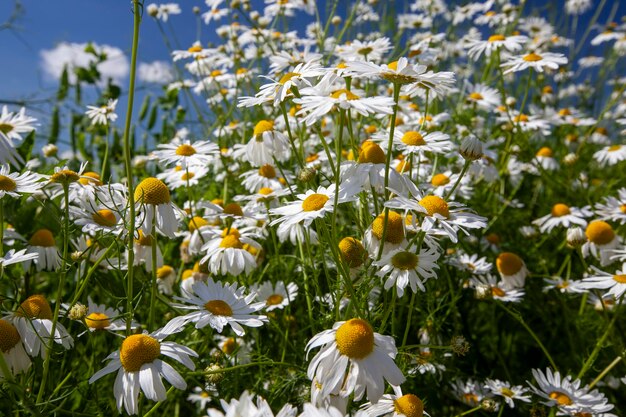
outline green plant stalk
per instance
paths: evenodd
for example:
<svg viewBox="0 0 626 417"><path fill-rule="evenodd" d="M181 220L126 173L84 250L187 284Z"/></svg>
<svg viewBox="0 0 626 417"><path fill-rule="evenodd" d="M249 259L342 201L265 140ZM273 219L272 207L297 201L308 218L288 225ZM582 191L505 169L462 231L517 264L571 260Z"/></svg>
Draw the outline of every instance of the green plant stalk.
<svg viewBox="0 0 626 417"><path fill-rule="evenodd" d="M446 200L451 197L463 178L470 166L472 161L470 160L466 160L461 172L455 183L449 192L445 195L444 200Z"/></svg>
<svg viewBox="0 0 626 417"><path fill-rule="evenodd" d="M134 245L135 223L135 208L132 163L132 152L130 140L130 130L134 99L139 29L141 21L140 8L140 0L133 0L133 34L131 58L131 64L129 80L129 89L125 125L123 138L124 146L124 155L125 169L127 181L129 210L128 237L128 263L127 286L127 307L126 334L130 335L133 316L133 289L134 267Z"/></svg>
<svg viewBox="0 0 626 417"><path fill-rule="evenodd" d="M106 126L105 143L105 150L104 155L102 160L101 169L100 179L103 183L105 181L105 177L106 167L109 155L109 129L108 122Z"/></svg>
<svg viewBox="0 0 626 417"><path fill-rule="evenodd" d="M603 346L604 343L608 337L618 316L619 316L618 311L615 311L613 317L607 326L604 332L597 342L592 352L583 365L582 369L578 374L576 378L581 379L591 367L593 364Z"/></svg>
<svg viewBox="0 0 626 417"><path fill-rule="evenodd" d="M414 292L411 297L410 303L409 304L409 308L407 320L404 333L402 342L401 349L405 347L407 341L410 328L411 324L412 316L414 310L414 306L416 298L416 293Z"/></svg>
<svg viewBox="0 0 626 417"><path fill-rule="evenodd" d="M151 246L151 285L150 306L148 323L148 327L152 332L154 329L154 312L156 296L157 282L157 254L158 246L156 226L156 213L157 207L155 204L153 207L155 211L152 221Z"/></svg>
<svg viewBox="0 0 626 417"><path fill-rule="evenodd" d="M589 389L591 389L609 373L618 363L624 359L624 355L626 354L626 351L624 351L613 360L589 385Z"/></svg>
<svg viewBox="0 0 626 417"><path fill-rule="evenodd" d="M58 319L67 272L67 264L69 241L69 183L63 182L64 200L63 246L63 253L56 299L55 307L52 319L52 325L44 365L41 382L36 402L40 403L44 394L49 372L50 360L56 337L55 337Z"/></svg>

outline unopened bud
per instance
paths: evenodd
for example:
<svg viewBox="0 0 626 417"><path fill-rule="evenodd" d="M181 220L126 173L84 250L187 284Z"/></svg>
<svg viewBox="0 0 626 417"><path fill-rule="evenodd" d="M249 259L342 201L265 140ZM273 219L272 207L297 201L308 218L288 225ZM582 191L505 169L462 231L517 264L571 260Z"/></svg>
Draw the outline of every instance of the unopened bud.
<svg viewBox="0 0 626 417"><path fill-rule="evenodd" d="M454 353L458 356L463 356L468 353L470 349L470 345L464 337L459 335L460 336L453 336L451 343L451 347Z"/></svg>
<svg viewBox="0 0 626 417"><path fill-rule="evenodd" d="M224 379L224 375L222 371L222 367L217 364L213 364L204 369L205 374L205 378L209 383L216 384L220 383Z"/></svg>
<svg viewBox="0 0 626 417"><path fill-rule="evenodd" d="M474 136L467 136L462 142L460 148L460 153L465 160L470 161L474 161L482 158L483 154L483 150L482 143L479 139Z"/></svg>
<svg viewBox="0 0 626 417"><path fill-rule="evenodd" d="M146 9L147 13L152 17L156 17L158 13L158 6L154 3L152 3L148 5Z"/></svg>
<svg viewBox="0 0 626 417"><path fill-rule="evenodd" d="M563 163L566 165L570 166L575 164L578 160L578 156L574 153L569 153L563 157Z"/></svg>
<svg viewBox="0 0 626 417"><path fill-rule="evenodd" d="M567 230L567 243L569 247L573 248L577 248L581 246L588 241L584 231L579 227L575 226L571 227Z"/></svg>
<svg viewBox="0 0 626 417"><path fill-rule="evenodd" d="M331 23L334 25L339 25L342 21L341 17L339 16L333 16L332 20L331 18Z"/></svg>
<svg viewBox="0 0 626 417"><path fill-rule="evenodd" d="M82 320L87 314L88 310L87 306L84 305L80 303L76 303L70 308L69 313L68 315L71 320Z"/></svg>
<svg viewBox="0 0 626 417"><path fill-rule="evenodd" d="M195 5L192 9L193 14L198 15L199 15L201 10L200 7L196 6Z"/></svg>
<svg viewBox="0 0 626 417"><path fill-rule="evenodd" d="M42 152L45 157L52 157L56 156L58 151L58 147L54 144L48 144L44 146L43 145Z"/></svg>
<svg viewBox="0 0 626 417"><path fill-rule="evenodd" d="M481 408L485 411L489 412L493 412L497 411L498 405L496 401L492 399L488 398L486 398L481 401Z"/></svg>
<svg viewBox="0 0 626 417"><path fill-rule="evenodd" d="M298 180L305 183L311 181L315 176L317 172L314 168L308 168L304 167L299 173L298 176Z"/></svg>

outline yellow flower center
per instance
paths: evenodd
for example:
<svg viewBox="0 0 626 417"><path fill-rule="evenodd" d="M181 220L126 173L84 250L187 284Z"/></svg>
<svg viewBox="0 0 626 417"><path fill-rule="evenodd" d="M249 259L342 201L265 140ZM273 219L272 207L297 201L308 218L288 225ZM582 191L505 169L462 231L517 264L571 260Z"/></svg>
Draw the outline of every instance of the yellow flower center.
<svg viewBox="0 0 626 417"><path fill-rule="evenodd" d="M534 53L532 53L525 55L523 58L524 61L530 62L534 62L539 61L543 59L542 56L539 55Z"/></svg>
<svg viewBox="0 0 626 417"><path fill-rule="evenodd" d="M620 145L613 145L608 148L608 152L614 152L620 150L622 146Z"/></svg>
<svg viewBox="0 0 626 417"><path fill-rule="evenodd" d="M215 300L211 300L207 302L204 306L207 311L214 315L219 316L226 316L230 317L233 313L232 309L229 304L222 300L217 299Z"/></svg>
<svg viewBox="0 0 626 417"><path fill-rule="evenodd" d="M399 398L394 401L394 408L397 413L403 415L407 417L422 417L424 412L424 408L423 403L420 398L412 394L406 394Z"/></svg>
<svg viewBox="0 0 626 417"><path fill-rule="evenodd" d="M358 49L357 53L358 53L365 56L369 55L373 50L373 48L369 47L364 47L366 48L362 48Z"/></svg>
<svg viewBox="0 0 626 417"><path fill-rule="evenodd" d="M259 189L258 193L264 195L268 195L272 193L273 192L272 188L266 187L261 187L263 188Z"/></svg>
<svg viewBox="0 0 626 417"><path fill-rule="evenodd" d="M192 172L186 172L181 175L181 180L186 181L191 179L195 177L195 174Z"/></svg>
<svg viewBox="0 0 626 417"><path fill-rule="evenodd" d="M203 218L198 216L194 216L189 222L188 224L188 228L190 232L192 232L200 228L208 225L208 221Z"/></svg>
<svg viewBox="0 0 626 417"><path fill-rule="evenodd" d="M0 175L0 190L5 191L11 191L15 190L17 186L16 182L12 179L6 176Z"/></svg>
<svg viewBox="0 0 626 417"><path fill-rule="evenodd" d="M366 163L381 164L386 162L385 154L381 147L377 144L373 142L369 141L365 141L362 145L359 153L358 162L361 163Z"/></svg>
<svg viewBox="0 0 626 417"><path fill-rule="evenodd" d="M390 62L387 66L390 70L395 71L397 71L398 61L392 61L394 62Z"/></svg>
<svg viewBox="0 0 626 417"><path fill-rule="evenodd" d="M570 397L564 393L558 391L554 391L549 394L550 398L554 400L561 406L566 405L564 406L570 405L573 403Z"/></svg>
<svg viewBox="0 0 626 417"><path fill-rule="evenodd" d="M10 124L4 123L0 123L0 132L6 134L7 134L13 130L14 128L14 126Z"/></svg>
<svg viewBox="0 0 626 417"><path fill-rule="evenodd" d="M139 238L134 240L138 245L145 246L152 246L153 240L151 236L145 236L143 232L144 231L139 230Z"/></svg>
<svg viewBox="0 0 626 417"><path fill-rule="evenodd" d="M274 130L274 122L270 120L260 120L256 125L254 129L253 133L255 137L261 135L265 132Z"/></svg>
<svg viewBox="0 0 626 417"><path fill-rule="evenodd" d="M410 162L406 160L403 160L399 162L395 169L398 173L402 173L407 172L411 170L411 164Z"/></svg>
<svg viewBox="0 0 626 417"><path fill-rule="evenodd" d="M111 227L117 224L117 220L114 213L108 209L101 209L92 214L93 220L98 224L102 226Z"/></svg>
<svg viewBox="0 0 626 417"><path fill-rule="evenodd" d="M237 348L239 346L233 337L226 339L223 343L221 347L222 352L226 354L227 355L232 355Z"/></svg>
<svg viewBox="0 0 626 417"><path fill-rule="evenodd" d="M100 174L93 172L89 171L91 172L84 172L80 179L77 181L79 182L83 185L87 185L91 184L96 185L102 185L102 181L100 181Z"/></svg>
<svg viewBox="0 0 626 417"><path fill-rule="evenodd" d="M137 372L145 364L152 363L160 354L160 344L155 338L142 334L136 334L127 337L123 342L120 351L120 360L124 369L128 372Z"/></svg>
<svg viewBox="0 0 626 417"><path fill-rule="evenodd" d="M502 395L509 397L513 397L515 394L512 390L507 387L502 387L500 391L501 391Z"/></svg>
<svg viewBox="0 0 626 417"><path fill-rule="evenodd" d="M542 147L536 154L537 157L552 157L553 155L553 151L548 147Z"/></svg>
<svg viewBox="0 0 626 417"><path fill-rule="evenodd" d="M503 297L506 295L505 291L498 287L493 287L491 288L492 296L497 297Z"/></svg>
<svg viewBox="0 0 626 417"><path fill-rule="evenodd" d="M302 205L302 210L306 212L317 211L321 210L329 199L327 195L315 193L310 195L303 200Z"/></svg>
<svg viewBox="0 0 626 417"><path fill-rule="evenodd" d="M359 99L359 96L346 89L339 89L330 94L332 98L338 99L343 95L345 95L346 99L349 100L355 100Z"/></svg>
<svg viewBox="0 0 626 417"><path fill-rule="evenodd" d="M79 181L80 178L79 174L74 171L67 169L63 169L56 172L50 177L50 182L59 183L71 183Z"/></svg>
<svg viewBox="0 0 626 417"><path fill-rule="evenodd" d="M20 342L20 338L19 334L14 325L5 320L0 319L0 352L2 353L7 352Z"/></svg>
<svg viewBox="0 0 626 417"><path fill-rule="evenodd" d="M405 236L403 220L401 215L393 211L389 211L387 225L387 229L385 237L385 241L393 244L397 244L401 243ZM384 223L385 215L381 213L374 221L372 225L372 233L380 240L382 240L384 228Z"/></svg>
<svg viewBox="0 0 626 417"><path fill-rule="evenodd" d="M85 319L87 326L94 329L103 329L110 326L110 321L108 316L102 313L95 312L88 315Z"/></svg>
<svg viewBox="0 0 626 417"><path fill-rule="evenodd" d="M134 197L135 201L144 204L148 204L155 205L170 203L170 192L166 185L160 180L154 177L150 177L145 179L140 183L137 186L135 190Z"/></svg>
<svg viewBox="0 0 626 417"><path fill-rule="evenodd" d="M433 216L436 212L446 218L449 218L449 210L447 202L440 197L433 195L429 195L431 196L426 196L417 203L425 208L429 216Z"/></svg>
<svg viewBox="0 0 626 417"><path fill-rule="evenodd" d="M174 271L174 270L171 266L167 265L163 265L162 267L158 268L156 274L158 279L164 279L171 275Z"/></svg>
<svg viewBox="0 0 626 417"><path fill-rule="evenodd" d="M202 51L202 47L199 45L193 45L192 47L188 48L188 52L193 53L197 53Z"/></svg>
<svg viewBox="0 0 626 417"><path fill-rule="evenodd" d="M558 114L561 116L566 116L571 115L571 111L567 108L563 108L558 111Z"/></svg>
<svg viewBox="0 0 626 417"><path fill-rule="evenodd" d="M431 180L431 184L436 187L438 187L446 185L450 183L450 178L444 174L437 174L433 176Z"/></svg>
<svg viewBox="0 0 626 417"><path fill-rule="evenodd" d="M230 235L225 236L220 243L220 247L223 248L230 248L241 249L243 248L243 244L240 240L238 236L239 235L232 234L228 234Z"/></svg>
<svg viewBox="0 0 626 417"><path fill-rule="evenodd" d="M29 297L23 302L20 305L16 313L18 315L29 318L34 319L43 319L52 320L52 312L51 308L49 304L43 295L38 294Z"/></svg>
<svg viewBox="0 0 626 417"><path fill-rule="evenodd" d="M622 204L620 206L620 211L625 214L626 214L626 203Z"/></svg>
<svg viewBox="0 0 626 417"><path fill-rule="evenodd" d="M510 276L514 275L520 271L523 266L523 262L520 257L513 253L507 252L503 252L497 257L496 264L497 268L500 273L506 276Z"/></svg>
<svg viewBox="0 0 626 417"><path fill-rule="evenodd" d="M559 203L554 205L551 211L552 216L555 217L561 217L570 214L570 210L568 206L564 204Z"/></svg>
<svg viewBox="0 0 626 417"><path fill-rule="evenodd" d="M412 270L416 268L418 264L419 260L418 256L413 253L406 251L402 251L397 253L392 257L391 262L393 266L397 269L404 270Z"/></svg>
<svg viewBox="0 0 626 417"><path fill-rule="evenodd" d="M277 305L281 304L284 298L282 295L278 294L272 294L272 295L268 297L266 301L266 305L269 306Z"/></svg>
<svg viewBox="0 0 626 417"><path fill-rule="evenodd" d="M47 247L51 247L55 246L55 240L52 233L47 229L40 229L34 233L29 240L29 244L32 246Z"/></svg>
<svg viewBox="0 0 626 417"><path fill-rule="evenodd" d="M528 122L529 120L528 116L524 114L521 114L517 116L513 119L516 123L524 122Z"/></svg>
<svg viewBox="0 0 626 417"><path fill-rule="evenodd" d="M422 146L426 145L426 143L422 136L419 132L415 131L407 131L403 136L401 140L405 144L411 146Z"/></svg>
<svg viewBox="0 0 626 417"><path fill-rule="evenodd" d="M268 178L275 178L276 176L276 172L275 168L271 165L270 164L266 164L259 168L258 174L263 177Z"/></svg>
<svg viewBox="0 0 626 417"><path fill-rule="evenodd" d="M188 144L182 144L177 147L176 151L176 155L183 156L191 156L197 153L194 147Z"/></svg>
<svg viewBox="0 0 626 417"><path fill-rule="evenodd" d="M288 72L282 76L278 82L279 84L283 85L294 77L300 76L302 74L293 72Z"/></svg>
<svg viewBox="0 0 626 417"><path fill-rule="evenodd" d="M591 222L587 227L585 233L589 241L590 241L598 245L605 245L613 241L615 237L615 233L612 228L609 224L605 222L600 220L596 220Z"/></svg>
<svg viewBox="0 0 626 417"><path fill-rule="evenodd" d="M312 154L308 156L307 156L305 160L308 164L309 163L313 162L319 159L319 155L317 154Z"/></svg>
<svg viewBox="0 0 626 417"><path fill-rule="evenodd" d="M498 41L503 41L506 39L505 36L498 34L494 35L493 35L488 38L488 42L492 43Z"/></svg>
<svg viewBox="0 0 626 417"><path fill-rule="evenodd" d="M362 359L368 356L374 349L374 333L371 326L367 321L360 319L350 319L339 327L336 332L336 341L338 349L341 354L353 359Z"/></svg>
<svg viewBox="0 0 626 417"><path fill-rule="evenodd" d="M626 274L616 274L618 275L613 275L613 280L621 284L626 284Z"/></svg>
<svg viewBox="0 0 626 417"><path fill-rule="evenodd" d="M235 216L242 217L244 214L242 209L240 205L236 203L229 203L224 206L224 210L223 213Z"/></svg>
<svg viewBox="0 0 626 417"><path fill-rule="evenodd" d="M343 260L348 264L350 268L354 268L358 267L363 264L366 257L366 253L365 249L359 240L352 237L345 237L338 243L339 250Z"/></svg>
<svg viewBox="0 0 626 417"><path fill-rule="evenodd" d="M476 92L471 92L473 93L469 94L469 98L473 100L482 100L484 98L480 93Z"/></svg>

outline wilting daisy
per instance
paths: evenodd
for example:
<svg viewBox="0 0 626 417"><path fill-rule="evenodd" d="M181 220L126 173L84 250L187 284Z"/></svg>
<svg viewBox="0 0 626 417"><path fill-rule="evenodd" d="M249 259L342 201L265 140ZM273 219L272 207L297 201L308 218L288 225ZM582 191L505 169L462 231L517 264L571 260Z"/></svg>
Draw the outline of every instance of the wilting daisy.
<svg viewBox="0 0 626 417"><path fill-rule="evenodd" d="M214 160L219 153L219 147L215 144L208 141L200 141L192 142L188 140L176 137L169 142L171 143L161 144L156 147L160 150L153 152L160 162L166 165L176 164L181 166L183 170L189 165L207 165Z"/></svg>
<svg viewBox="0 0 626 417"><path fill-rule="evenodd" d="M610 290L604 294L607 295L611 295L618 299L626 292L626 263L624 263L621 269L616 270L615 274L610 274L600 270L594 266L591 267L595 274L582 279L581 288L592 289Z"/></svg>
<svg viewBox="0 0 626 417"><path fill-rule="evenodd" d="M285 161L290 156L289 139L285 134L280 131L275 129L273 120L261 120L255 125L252 137L245 146L240 145L236 145L233 155L238 158L245 160L256 166L275 163L274 158L278 161Z"/></svg>
<svg viewBox="0 0 626 417"><path fill-rule="evenodd" d="M265 310L268 312L278 309L283 309L293 301L294 301L298 294L298 287L296 283L291 282L286 285L283 281L279 281L274 284L270 281L266 281L257 287L251 287L251 293L256 293L258 301L265 302Z"/></svg>
<svg viewBox="0 0 626 417"><path fill-rule="evenodd" d="M572 225L578 225L584 227L588 224L585 218L591 216L593 213L586 207L581 208L571 207L561 203L553 205L550 215L549 214L533 221L533 224L539 227L540 231L543 233L548 233L558 226L566 228L570 227Z"/></svg>
<svg viewBox="0 0 626 417"><path fill-rule="evenodd" d="M588 241L584 243L581 249L584 256L592 255L600 260L602 266L606 266L612 262L611 257L620 244L620 239L610 224L601 220L595 220L590 222L585 230L585 234Z"/></svg>
<svg viewBox="0 0 626 417"><path fill-rule="evenodd" d="M307 352L321 346L321 350L314 357L308 367L307 375L310 380L316 379L322 386L321 395L326 396L332 394L347 397L354 393L354 399L358 401L366 394L368 401L377 402L384 393L385 381L389 382L392 386L398 386L404 382L405 378L394 361L397 351L393 337L389 336L384 336L374 332L370 324L362 319L355 318L344 322L338 322L334 324L332 329L323 331L314 336L307 344L306 348Z"/></svg>
<svg viewBox="0 0 626 417"><path fill-rule="evenodd" d="M57 321L53 336L52 334L53 322L53 312L47 300L43 295L38 294L29 297L21 303L17 310L4 318L12 323L16 328L29 355L34 357L38 355L45 359L51 338L58 344L62 345L66 349L73 347L73 339L62 324Z"/></svg>
<svg viewBox="0 0 626 417"><path fill-rule="evenodd" d="M189 356L198 357L197 353L191 349L173 342L163 342L165 338L171 334L166 327L149 334L134 334L125 338L119 350L114 352L104 359L110 361L104 368L94 374L89 380L90 384L110 373L117 371L113 392L117 402L117 407L120 412L123 406L128 414L137 414L140 390L149 399L153 401L164 401L167 397L166 390L161 378L163 377L171 384L178 389L185 390L187 385L183 378L172 366L160 359L161 355L170 357L181 363L190 370L194 370L195 366Z"/></svg>
<svg viewBox="0 0 626 417"><path fill-rule="evenodd" d="M270 214L280 216L271 223L271 225L285 223L283 224L290 225L302 222L306 226L310 225L316 218L323 218L328 212L333 212L335 200L335 193L338 192L337 204L339 204L354 200L355 187L350 184L342 183L337 191L334 183L327 187L319 186L316 191L309 190L304 194L297 194L298 200L291 202L284 206L270 210Z"/></svg>
<svg viewBox="0 0 626 417"><path fill-rule="evenodd" d="M495 379L487 379L485 382L485 388L493 394L503 398L509 407L514 408L515 406L513 399L525 402L531 402L530 395L526 395L528 388L525 388L520 385L513 385L508 382Z"/></svg>
<svg viewBox="0 0 626 417"><path fill-rule="evenodd" d="M227 275L225 274L238 275L243 272L247 274L257 267L256 256L262 248L261 245L235 228L225 228L220 234L213 233L213 237L206 241L200 250L205 252L205 256L201 259L201 263L207 264L210 271L214 274Z"/></svg>
<svg viewBox="0 0 626 417"><path fill-rule="evenodd" d="M19 198L23 193L31 194L41 189L45 183L40 182L42 176L38 174L27 171L21 174L17 173L18 172L11 173L8 165L2 165L0 168L0 199L7 195L13 198Z"/></svg>
<svg viewBox="0 0 626 417"><path fill-rule="evenodd" d="M216 282L211 278L206 282L197 282L193 284L193 293L186 298L178 298L179 300L193 305L178 305L180 309L192 310L190 314L174 318L167 326L181 327L190 322L195 323L195 327L199 329L208 325L221 334L225 325L229 325L238 336L243 336L245 332L242 325L250 327L259 327L268 321L267 316L254 314L265 307L265 303L252 303L257 294L244 295L245 287L238 287L237 283L227 284Z"/></svg>
<svg viewBox="0 0 626 417"><path fill-rule="evenodd" d="M55 270L61 266L61 255L56 245L56 242L51 231L47 229L38 229L31 237L28 242L27 251L28 254L37 254L37 257L33 258L37 271L46 270ZM30 264L30 260L26 260L24 267L29 268Z"/></svg>
<svg viewBox="0 0 626 417"><path fill-rule="evenodd" d="M151 235L154 222L158 231L171 238L175 238L175 233L178 229L178 220L176 214L177 210L181 216L185 214L171 202L170 192L166 185L160 180L156 178L150 177L145 179L135 187L134 200L138 207L137 220L139 225L145 236Z"/></svg>
<svg viewBox="0 0 626 417"><path fill-rule="evenodd" d="M3 357L3 359L6 364L11 375L15 375L25 371L31 366L31 361L25 350L18 331L16 327L9 321L4 319L0 319L0 353ZM2 368L0 366L0 380L7 377L3 372Z"/></svg>
<svg viewBox="0 0 626 417"><path fill-rule="evenodd" d="M87 110L85 113L91 120L92 125L107 125L111 122L115 122L118 116L115 112L116 105L118 100L109 99L107 104L99 107L95 106L87 106Z"/></svg>
<svg viewBox="0 0 626 417"><path fill-rule="evenodd" d="M558 69L559 67L568 63L568 59L563 54L557 53L544 52L536 53L532 52L525 55L513 56L503 63L502 62L501 67L505 68L504 74L522 71L528 68L532 68L538 72L543 72L545 67L554 70Z"/></svg>
<svg viewBox="0 0 626 417"><path fill-rule="evenodd" d="M496 267L504 283L511 288L523 288L525 283L525 279L528 274L528 271L524 262L518 255L510 252L501 252L496 259Z"/></svg>
<svg viewBox="0 0 626 417"><path fill-rule="evenodd" d="M399 248L388 252L380 260L373 263L373 265L380 268L376 275L383 278L389 275L384 284L386 291L395 286L399 297L404 296L404 290L408 284L413 292L417 292L417 288L424 292L426 290L423 283L431 278L436 278L435 268L438 268L437 261L439 257L439 253L433 248L421 248L417 255L417 248L409 249L403 249Z"/></svg>

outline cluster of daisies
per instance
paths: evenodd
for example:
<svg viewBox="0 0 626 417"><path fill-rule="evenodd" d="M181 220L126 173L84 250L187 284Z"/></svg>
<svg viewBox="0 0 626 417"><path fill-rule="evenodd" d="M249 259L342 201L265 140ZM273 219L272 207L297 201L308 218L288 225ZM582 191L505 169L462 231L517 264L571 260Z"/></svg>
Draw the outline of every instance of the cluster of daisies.
<svg viewBox="0 0 626 417"><path fill-rule="evenodd" d="M142 414L177 395L168 386L188 392L189 408L210 416L342 417L421 417L429 413L465 415L481 411L518 412L550 410L550 415L616 417L619 390L626 382L623 361L626 348L617 323L626 290L626 143L626 80L609 70L626 55L626 25L611 24L588 41L591 51L605 56L579 56L579 46L542 17L522 16L520 5L494 0L451 7L441 0L413 1L398 15L386 16L380 1L355 2L348 14L308 24L303 32L277 29L301 14L319 20L318 4L304 0L267 0L260 11L248 1L209 0L190 11L221 38L219 46L196 41L171 53L177 80L163 84L163 99L180 96L190 109L177 109L176 123L157 134L153 124L145 129L155 146L121 164L109 147L110 132L118 132L115 98L86 108L83 123L93 135L103 134L107 149L86 162L83 154L63 152L54 142L42 147L43 156L31 159L26 137L39 128L35 118L4 106L0 115L0 279L4 288L0 332L0 378L11 385L26 373L38 403L60 391L50 381L66 378L57 359L81 355L81 392L100 389L121 413ZM497 356L485 371L463 362L481 342L479 334L499 311L516 320L525 339L535 343L541 358L512 358L512 334L497 338ZM565 353L549 352L561 335L525 321L522 315L537 308L554 317L572 311L590 322L598 340L580 340ZM186 12L176 3L146 5L146 13L160 24ZM237 380L238 392L228 391L228 375L248 368L261 370L258 380ZM566 0L567 18L574 21L591 9L591 1ZM398 31L392 37L369 29L391 16ZM614 90L606 98L604 85L593 88L590 78L609 73ZM507 361L519 361L515 373L508 370ZM598 354L614 350L614 361ZM489 360L481 351L476 363ZM166 127L168 110L160 110Z"/></svg>

